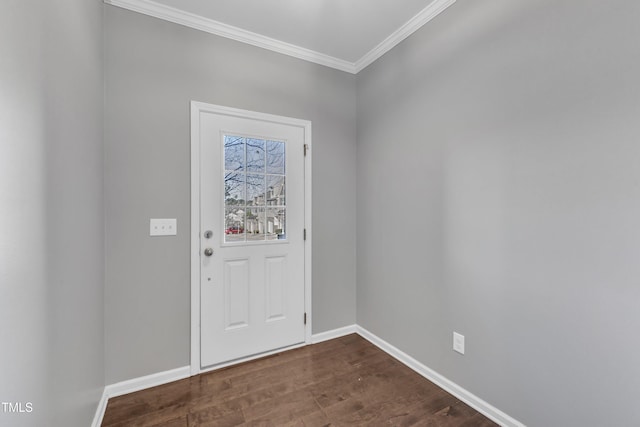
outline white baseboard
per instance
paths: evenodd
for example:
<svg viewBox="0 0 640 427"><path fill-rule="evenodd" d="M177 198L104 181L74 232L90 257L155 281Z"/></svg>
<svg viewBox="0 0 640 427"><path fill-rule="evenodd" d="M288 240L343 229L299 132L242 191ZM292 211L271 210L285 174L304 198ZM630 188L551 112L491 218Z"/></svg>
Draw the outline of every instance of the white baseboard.
<svg viewBox="0 0 640 427"><path fill-rule="evenodd" d="M333 339L348 335L350 334L357 333L357 325L354 324L336 329L312 335L311 343L314 344Z"/></svg>
<svg viewBox="0 0 640 427"><path fill-rule="evenodd" d="M187 366L178 368L125 381L105 386L105 391L108 398L119 396L179 380L190 377L190 366Z"/></svg>
<svg viewBox="0 0 640 427"><path fill-rule="evenodd" d="M106 386L96 412L92 425L92 427L100 427L102 422L107 405L108 399L130 393L157 386L190 377L190 366L186 366L171 370L145 376L124 381Z"/></svg>
<svg viewBox="0 0 640 427"><path fill-rule="evenodd" d="M504 427L525 427L525 425L471 393L462 387L436 372L402 351L360 326L357 326L357 333L370 342L405 365L470 406L490 419Z"/></svg>
<svg viewBox="0 0 640 427"><path fill-rule="evenodd" d="M93 427L101 427L102 422L105 412L107 404L108 398L106 394L106 387L103 391L102 396L98 404L95 415L93 421L91 425Z"/></svg>

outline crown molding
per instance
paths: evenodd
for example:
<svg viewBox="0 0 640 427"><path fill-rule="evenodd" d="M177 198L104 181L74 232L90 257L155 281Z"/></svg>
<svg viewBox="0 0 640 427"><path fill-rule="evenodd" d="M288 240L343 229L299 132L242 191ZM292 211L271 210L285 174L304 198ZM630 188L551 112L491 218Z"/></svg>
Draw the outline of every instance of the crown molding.
<svg viewBox="0 0 640 427"><path fill-rule="evenodd" d="M437 16L457 1L455 0L435 0L407 22L361 58L355 64L355 73L358 73L382 56L412 34Z"/></svg>
<svg viewBox="0 0 640 427"><path fill-rule="evenodd" d="M151 0L102 0L107 4L143 14L160 19L265 49L353 74L356 74L372 63L453 4L457 0L435 0L428 6L361 58L354 63L281 41L191 13L161 4Z"/></svg>
<svg viewBox="0 0 640 427"><path fill-rule="evenodd" d="M104 3L140 13L202 31L290 56L350 73L355 74L355 64L350 62L308 49L274 39L217 21L148 0L104 0Z"/></svg>

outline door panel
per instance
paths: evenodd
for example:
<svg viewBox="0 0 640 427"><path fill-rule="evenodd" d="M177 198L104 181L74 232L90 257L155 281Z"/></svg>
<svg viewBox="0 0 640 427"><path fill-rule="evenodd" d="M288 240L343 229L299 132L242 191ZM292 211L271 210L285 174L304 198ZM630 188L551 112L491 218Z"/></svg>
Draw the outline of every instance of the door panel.
<svg viewBox="0 0 640 427"><path fill-rule="evenodd" d="M304 313L305 302L304 243L304 127L214 113L200 114L200 223L201 233L200 298L201 369L303 342L305 338Z"/></svg>
<svg viewBox="0 0 640 427"><path fill-rule="evenodd" d="M266 300L266 321L271 322L286 319L285 306L286 308L286 256L280 256L276 257L270 257L265 259Z"/></svg>
<svg viewBox="0 0 640 427"><path fill-rule="evenodd" d="M250 305L249 298L249 262L246 258L245 260L240 260L224 261L224 283L225 331L238 328L249 326L249 309Z"/></svg>

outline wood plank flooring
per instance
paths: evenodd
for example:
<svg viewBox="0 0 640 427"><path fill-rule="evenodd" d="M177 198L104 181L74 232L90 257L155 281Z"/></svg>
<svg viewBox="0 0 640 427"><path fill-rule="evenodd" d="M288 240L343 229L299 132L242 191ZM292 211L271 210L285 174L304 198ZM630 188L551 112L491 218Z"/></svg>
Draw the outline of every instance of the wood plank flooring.
<svg viewBox="0 0 640 427"><path fill-rule="evenodd" d="M421 426L443 427L454 426L480 427L497 426L493 422L391 357L361 337L354 334L208 373L109 400L102 425L106 427L164 426L171 427L216 426Z"/></svg>

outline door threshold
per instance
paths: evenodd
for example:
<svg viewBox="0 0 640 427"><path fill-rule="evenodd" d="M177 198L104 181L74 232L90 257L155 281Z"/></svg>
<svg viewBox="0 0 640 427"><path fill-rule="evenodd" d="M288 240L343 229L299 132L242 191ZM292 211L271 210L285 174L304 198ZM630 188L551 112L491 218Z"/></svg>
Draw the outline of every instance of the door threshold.
<svg viewBox="0 0 640 427"><path fill-rule="evenodd" d="M213 365L202 368L194 375L205 373L225 368L242 364L248 362L276 355L280 353L296 349L303 347L308 344L304 342L303 342L289 346L283 347L265 352L239 358Z"/></svg>

